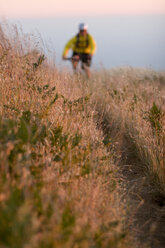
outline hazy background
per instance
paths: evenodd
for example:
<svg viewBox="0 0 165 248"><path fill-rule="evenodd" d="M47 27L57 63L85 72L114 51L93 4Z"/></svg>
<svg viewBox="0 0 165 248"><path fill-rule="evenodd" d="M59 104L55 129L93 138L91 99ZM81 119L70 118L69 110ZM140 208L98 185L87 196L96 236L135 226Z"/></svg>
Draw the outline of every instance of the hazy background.
<svg viewBox="0 0 165 248"><path fill-rule="evenodd" d="M93 60L93 67L104 67L108 68L124 66L145 67L150 67L157 70L161 70L165 69L165 0L103 0L97 3L93 0L88 1L84 0L81 2L74 0L67 1L63 0L58 1L54 0L0 0L0 17L3 17L22 26L25 33L40 33L47 47L52 51L51 54L55 59L57 66L70 65L69 62L62 62L61 57L64 46L68 40L78 32L78 24L85 21L89 27L89 31L95 39L97 44L97 51Z"/></svg>
<svg viewBox="0 0 165 248"><path fill-rule="evenodd" d="M13 20L14 23L21 23L22 27L25 32L38 32L42 35L43 39L48 47L53 53L56 63L59 65L69 64L69 62L62 62L61 58L63 49L66 42L78 32L78 23L84 21L88 23L89 27L89 31L95 39L97 44L97 51L93 59L93 67L97 67L103 66L107 68L124 66L145 67L150 67L159 70L165 69L165 16L147 16L143 15L131 16L121 16L103 16L87 18L70 18L30 19Z"/></svg>

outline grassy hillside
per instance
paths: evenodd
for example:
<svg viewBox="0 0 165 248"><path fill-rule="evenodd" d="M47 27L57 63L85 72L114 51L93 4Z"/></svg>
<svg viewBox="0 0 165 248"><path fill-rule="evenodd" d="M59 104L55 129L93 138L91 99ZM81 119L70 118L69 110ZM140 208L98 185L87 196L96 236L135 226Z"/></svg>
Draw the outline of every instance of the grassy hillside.
<svg viewBox="0 0 165 248"><path fill-rule="evenodd" d="M165 189L165 163L164 159L165 155L165 91L165 73L160 73L150 70L128 68L126 69L122 69L112 70L108 72L99 73L98 79L94 87L97 88L96 96L98 112L102 115L101 117L105 123L106 129L109 127L112 136L118 135L120 140L122 135L123 135L131 142L136 154L139 158L147 167L150 174L163 190Z"/></svg>
<svg viewBox="0 0 165 248"><path fill-rule="evenodd" d="M147 168L144 173L148 173L149 177L162 196L160 201L164 204L163 192L165 188L164 159L165 132L164 128L165 74L151 71L132 69L133 68L95 72L91 80L86 80L80 75L73 75L64 71L60 72L48 62L32 36L24 36L19 33L16 27L8 27L3 23L0 28L0 176L0 247L23 248L50 247L80 247L84 248L93 247L130 247L130 231L126 223L128 204L124 201L121 189L120 166L123 156L136 159Z"/></svg>

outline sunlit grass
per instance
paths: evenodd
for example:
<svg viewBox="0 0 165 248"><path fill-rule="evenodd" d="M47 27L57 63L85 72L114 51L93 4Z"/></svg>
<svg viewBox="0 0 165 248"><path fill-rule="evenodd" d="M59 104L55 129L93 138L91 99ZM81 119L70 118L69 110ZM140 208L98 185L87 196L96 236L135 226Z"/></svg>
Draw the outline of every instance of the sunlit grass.
<svg viewBox="0 0 165 248"><path fill-rule="evenodd" d="M147 167L148 171L158 184L160 189L161 187L164 192L165 186L165 172L164 170L165 166L164 162L165 142L165 97L165 74L160 72L155 72L151 70L144 70L129 68L113 70L112 71L104 73L97 78L96 85L92 87L99 89L95 93L95 97L99 115L102 113L102 118L107 119L107 121L112 133L115 137L121 135L121 138L124 135L130 138L136 147L138 155L141 160Z"/></svg>
<svg viewBox="0 0 165 248"><path fill-rule="evenodd" d="M124 152L130 152L123 145L123 140L125 136L136 149L136 157L148 168L147 172L155 185L162 193L165 188L164 158L165 154L165 97L165 75L151 70L129 68L95 72L89 81L80 75L73 75L65 71L59 72L56 68L49 64L41 49L35 43L32 36L23 36L16 27L10 27L6 24L2 24L0 30L0 167L0 247L31 247L66 247L82 248L95 247L128 247L129 235L124 226L126 215L125 208L119 188L118 166Z"/></svg>
<svg viewBox="0 0 165 248"><path fill-rule="evenodd" d="M66 72L60 73L54 68L48 64L41 51L26 41L32 38L19 36L19 31L16 27L12 28L12 33L8 33L7 26L2 27L0 34L0 156L1 163L0 170L0 247L27 247L108 247L121 247L125 242L126 233L123 231L119 202L116 197L117 183L114 174L116 170L111 156L103 142L104 137L101 129L99 129L95 121L96 111L93 105L91 87L81 76L74 76Z"/></svg>

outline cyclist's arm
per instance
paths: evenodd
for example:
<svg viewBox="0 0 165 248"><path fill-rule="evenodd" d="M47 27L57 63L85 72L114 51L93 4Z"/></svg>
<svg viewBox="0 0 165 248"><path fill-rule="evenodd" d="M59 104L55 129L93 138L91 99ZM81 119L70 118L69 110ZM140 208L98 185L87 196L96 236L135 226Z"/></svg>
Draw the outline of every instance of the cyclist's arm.
<svg viewBox="0 0 165 248"><path fill-rule="evenodd" d="M93 56L96 51L96 43L92 36L90 34L89 37L89 42L91 50L90 52L91 56L92 54Z"/></svg>
<svg viewBox="0 0 165 248"><path fill-rule="evenodd" d="M62 56L64 57L62 58L66 57L69 51L74 45L76 41L76 37L74 37L68 41L64 48Z"/></svg>

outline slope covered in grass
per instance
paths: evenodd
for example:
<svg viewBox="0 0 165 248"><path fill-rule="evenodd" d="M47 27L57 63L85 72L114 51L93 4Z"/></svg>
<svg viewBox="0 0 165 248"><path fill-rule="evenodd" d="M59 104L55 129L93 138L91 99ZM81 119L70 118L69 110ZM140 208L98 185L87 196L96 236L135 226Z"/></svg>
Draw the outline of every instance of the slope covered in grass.
<svg viewBox="0 0 165 248"><path fill-rule="evenodd" d="M16 28L10 27L10 33L5 30L6 26L2 25L0 36L0 154L1 167L0 165L0 247L13 247L17 248L28 247L116 247L122 245L125 235L122 230L120 218L117 210L119 206L113 193L117 187L113 174L115 170L111 157L103 143L103 136L102 131L98 129L94 119L96 113L91 101L91 93L82 77L75 77L65 72L61 73L47 63L41 51L23 37L19 36Z"/></svg>
<svg viewBox="0 0 165 248"><path fill-rule="evenodd" d="M121 69L113 70L99 74L98 79L94 87L97 88L95 99L97 99L98 112L102 114L102 118L105 123L106 128L109 127L114 135L125 135L132 143L141 161L148 169L148 171L154 179L159 185L159 186L164 192L165 186L165 162L164 158L165 154L165 103L165 73L157 72L150 70L128 68L126 69Z"/></svg>
<svg viewBox="0 0 165 248"><path fill-rule="evenodd" d="M3 23L0 28L0 176L0 247L26 248L47 247L75 247L89 248L112 247L132 247L132 229L137 206L130 204L131 198L129 194L130 190L124 181L121 171L134 171L132 165L136 161L136 169L143 167L141 178L146 176L156 190L152 192L153 200L164 208L164 189L165 185L164 158L165 131L164 126L164 109L165 77L163 73L159 73L149 70L141 70L129 68L95 72L90 80L87 80L80 75L73 75L65 71L59 72L53 65L49 64L33 36L23 36L16 27L9 27ZM154 233L146 234L150 237L149 242L153 242L152 237L161 244L162 237L156 237L161 222L158 219ZM143 195L135 190L136 194L140 200L138 208L143 205ZM148 247L145 239L136 247ZM138 186L132 179L131 184ZM145 220L150 222L150 216ZM165 210L161 210L162 216Z"/></svg>
<svg viewBox="0 0 165 248"><path fill-rule="evenodd" d="M165 73L157 72L150 70L126 68L124 69L117 69L109 71L99 72L96 76L97 80L92 85L94 94L93 97L98 115L97 120L104 133L104 141L109 144L108 150L114 153L115 150L114 162L119 170L117 178L119 185L121 197L126 209L124 227L129 233L131 237L131 243L127 247L144 247L163 248L165 245L165 237L164 233L165 225L165 160L165 103Z"/></svg>

